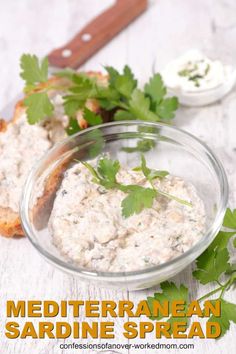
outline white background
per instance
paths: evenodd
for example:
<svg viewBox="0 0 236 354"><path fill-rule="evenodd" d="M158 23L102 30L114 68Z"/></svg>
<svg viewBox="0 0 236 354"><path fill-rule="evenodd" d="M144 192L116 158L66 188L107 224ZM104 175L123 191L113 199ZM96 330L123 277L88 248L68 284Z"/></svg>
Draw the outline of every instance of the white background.
<svg viewBox="0 0 236 354"><path fill-rule="evenodd" d="M157 69L161 69L168 60L180 54L185 50L194 47L200 48L211 55L219 57L236 65L236 0L154 0L146 13L85 64L84 69L92 70L101 69L101 65L108 64L120 68L127 64L131 66L137 76L142 82L147 79L155 62ZM45 55L52 49L65 43L94 16L113 2L108 0L19 0L0 0L0 70L1 74L0 97L0 108L8 103L22 89L22 83L18 75L19 69L19 57L24 52L31 52L41 56ZM5 308L6 299L51 299L55 300L70 299L111 299L115 300L130 299L134 301L144 299L149 294L153 294L153 290L138 292L118 292L80 283L77 279L67 275L47 264L32 247L26 238L17 240L0 238L0 307L1 325L0 354L22 354L85 353L85 351L60 350L58 345L64 341L48 340L4 340ZM229 179L230 189L230 205L236 208L236 94L235 90L221 102L199 109L180 108L174 121L176 125L194 134L206 142L215 152L223 163ZM186 353L211 353L218 354L236 352L235 328L232 324L230 331L220 341L204 340L185 341L195 343L195 350L185 350ZM177 283L182 282L188 284L194 300L212 288L207 286L199 288L191 277L191 266L174 279ZM125 320L119 319L116 323L117 342L126 342L122 337L122 326ZM233 289L226 297L231 301L236 301L236 293ZM151 354L150 350L140 350L141 354ZM132 354L138 351L130 350ZM163 353L170 352L164 349ZM180 342L174 340L170 343ZM149 341L154 339L150 336Z"/></svg>

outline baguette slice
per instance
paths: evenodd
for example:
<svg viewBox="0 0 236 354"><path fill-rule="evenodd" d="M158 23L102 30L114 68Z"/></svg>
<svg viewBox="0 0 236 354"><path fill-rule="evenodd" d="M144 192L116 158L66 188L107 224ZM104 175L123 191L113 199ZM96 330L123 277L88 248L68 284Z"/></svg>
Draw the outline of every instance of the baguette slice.
<svg viewBox="0 0 236 354"><path fill-rule="evenodd" d="M10 205L0 205L0 235L7 237L20 236L24 236L20 221L19 212L10 207ZM63 119L64 113L58 111L53 118L46 120L40 128L45 130L45 133L49 142L48 147L45 152L55 143L66 137ZM1 134L5 134L11 125L17 125L22 118L26 116L26 110L23 101L19 101L15 107L14 115L11 121L7 122L0 118L0 154L1 156ZM58 169L49 179L45 190L45 194L40 198L38 206L39 206L39 210L50 200L52 193L54 193L56 187L60 181L62 175L63 169ZM91 110L97 113L102 113L96 100L87 100L86 106ZM87 75L92 77L96 77L102 84L106 85L107 81L107 76L103 76L102 74L95 72L88 72ZM61 78L53 77L46 83L38 85L40 90L45 85L57 82L61 84L66 84L66 80ZM77 117L80 127L84 129L88 126L86 121L84 120L82 112L78 111ZM22 156L22 162L28 155L26 154L32 154L31 149L27 149ZM50 92L50 98L55 96L60 93L54 91ZM27 122L28 128L26 129L36 129L35 126L30 126ZM0 162L0 187L1 185L1 164ZM6 175L4 181L7 186L8 180ZM24 173L27 179L27 175L30 169ZM107 114L105 114L105 120L107 120ZM7 144L11 144L10 140ZM4 190L8 191L8 187ZM3 145L2 149L4 149Z"/></svg>

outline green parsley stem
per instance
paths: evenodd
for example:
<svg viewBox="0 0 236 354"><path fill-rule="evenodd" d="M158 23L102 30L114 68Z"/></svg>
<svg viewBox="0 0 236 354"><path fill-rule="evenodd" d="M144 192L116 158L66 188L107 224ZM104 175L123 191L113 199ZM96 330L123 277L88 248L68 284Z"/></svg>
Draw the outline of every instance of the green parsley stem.
<svg viewBox="0 0 236 354"><path fill-rule="evenodd" d="M49 85L51 86L47 86L40 89L36 91L35 90L34 88L27 89L27 86L25 90L24 90L26 94L30 95L31 94L42 92L47 92L51 90L60 91L64 91L68 89L69 85L65 86L67 85Z"/></svg>
<svg viewBox="0 0 236 354"><path fill-rule="evenodd" d="M227 288L223 287L220 294L219 298L220 300L223 296L226 289Z"/></svg>
<svg viewBox="0 0 236 354"><path fill-rule="evenodd" d="M224 286L225 290L228 290L231 286L236 280L236 272L233 272L230 278L226 284Z"/></svg>
<svg viewBox="0 0 236 354"><path fill-rule="evenodd" d="M201 297L196 300L199 301L199 302L205 299L206 298L207 298L213 295L218 292L223 288L221 286L217 288L208 293Z"/></svg>
<svg viewBox="0 0 236 354"><path fill-rule="evenodd" d="M233 283L235 279L235 278L234 274L232 274L228 281L222 286L222 290L219 298L221 299L224 294L225 291L230 288L230 287Z"/></svg>
<svg viewBox="0 0 236 354"><path fill-rule="evenodd" d="M179 198L175 196L169 194L165 192L158 190L157 191L158 193L168 198L176 201L180 203L181 204L191 207L192 207L192 203L188 202L185 200Z"/></svg>
<svg viewBox="0 0 236 354"><path fill-rule="evenodd" d="M157 191L157 189L154 184L152 180L153 179L148 178L148 180L153 189ZM146 176L146 178L147 178L147 177Z"/></svg>
<svg viewBox="0 0 236 354"><path fill-rule="evenodd" d="M122 108L127 109L125 110L129 110L129 106L122 102L119 102L118 105Z"/></svg>
<svg viewBox="0 0 236 354"><path fill-rule="evenodd" d="M150 179L148 179L150 184L151 184L152 188L158 192L156 193L160 193L159 194L164 196L168 198L176 201L180 203L181 204L188 205L186 206L192 207L192 203L190 203L186 201L175 196L171 195L168 193L161 191L155 187L155 186L152 180Z"/></svg>
<svg viewBox="0 0 236 354"><path fill-rule="evenodd" d="M222 287L225 286L221 283L220 282L220 281L216 280L217 284Z"/></svg>
<svg viewBox="0 0 236 354"><path fill-rule="evenodd" d="M197 300L197 301L201 301L211 296L220 291L221 291L219 298L220 299L221 299L225 291L230 288L231 285L235 282L236 278L236 274L232 274L231 276L225 284L220 286L217 288L206 294L198 299ZM219 283L218 280L217 283Z"/></svg>

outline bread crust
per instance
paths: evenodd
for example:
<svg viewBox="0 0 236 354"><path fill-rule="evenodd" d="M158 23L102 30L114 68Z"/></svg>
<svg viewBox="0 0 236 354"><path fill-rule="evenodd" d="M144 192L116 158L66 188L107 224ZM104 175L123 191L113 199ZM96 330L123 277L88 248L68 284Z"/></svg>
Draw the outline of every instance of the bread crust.
<svg viewBox="0 0 236 354"><path fill-rule="evenodd" d="M45 224L49 220L47 220L51 210L52 210L54 200L54 196L58 188L61 183L63 176L64 173L69 162L65 161L63 163L56 167L54 171L48 176L44 186L43 194L37 200L35 204L32 209L31 216L35 226L40 229L41 228L41 224Z"/></svg>
<svg viewBox="0 0 236 354"><path fill-rule="evenodd" d="M0 132L5 132L7 129L7 124L5 120L1 119L0 120Z"/></svg>
<svg viewBox="0 0 236 354"><path fill-rule="evenodd" d="M53 202L52 197L61 181L64 171L66 167L66 163L61 165L49 176L45 186L43 196L39 198L35 207L33 211L33 215L39 216L43 213L45 206ZM7 237L15 237L24 236L24 232L22 228L19 213L16 212L9 208L4 208L0 206L0 235ZM0 119L0 133L4 133L7 129L9 124L13 124L24 114L26 109L22 99L16 103L13 118L9 121L5 121L4 119ZM36 93L46 86L60 82L66 86L68 83L67 79L64 79L56 77L52 77L45 83L39 84L35 90ZM106 85L107 80L107 76L97 72L92 71L85 73L91 77L95 77ZM88 103L88 107L95 112L100 112L100 108L96 100L90 100ZM78 114L78 122L82 129L88 128L87 122L83 118L82 114Z"/></svg>
<svg viewBox="0 0 236 354"><path fill-rule="evenodd" d="M0 235L7 237L20 236L24 236L24 233L22 228L20 219L19 214L15 212L9 208L4 208L0 207Z"/></svg>

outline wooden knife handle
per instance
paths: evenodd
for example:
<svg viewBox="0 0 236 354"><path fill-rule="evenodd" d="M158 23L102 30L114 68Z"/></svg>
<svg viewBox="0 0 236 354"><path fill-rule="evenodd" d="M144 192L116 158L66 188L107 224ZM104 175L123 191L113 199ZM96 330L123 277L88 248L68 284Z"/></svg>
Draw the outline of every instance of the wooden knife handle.
<svg viewBox="0 0 236 354"><path fill-rule="evenodd" d="M123 29L127 26L147 8L147 0L117 0L115 4L97 17L88 24L69 42L64 46L58 49L53 50L48 56L50 65L62 68L68 67L77 68L81 65L108 42Z"/></svg>

